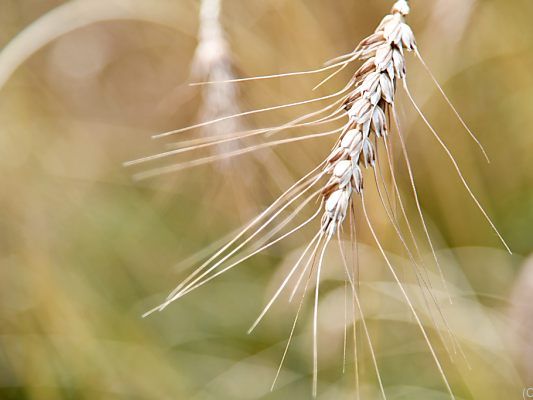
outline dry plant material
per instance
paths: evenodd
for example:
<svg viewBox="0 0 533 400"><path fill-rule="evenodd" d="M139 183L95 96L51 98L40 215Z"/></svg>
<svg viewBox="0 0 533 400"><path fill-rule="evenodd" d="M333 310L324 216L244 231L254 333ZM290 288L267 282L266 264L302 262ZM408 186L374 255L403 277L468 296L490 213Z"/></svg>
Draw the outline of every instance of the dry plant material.
<svg viewBox="0 0 533 400"><path fill-rule="evenodd" d="M240 141L226 140L227 136L245 130L245 124L239 119L225 117L241 114L240 101L240 94L237 86L227 81L235 80L234 67L234 59L221 18L222 0L201 0L200 7L198 38L198 43L191 64L189 82L208 81L227 82L222 84L202 86L200 92L201 100L197 114L197 120L201 123L219 119L223 119L219 124L204 126L200 129L201 136L206 137L194 142L198 143L195 149L203 148L209 150L218 160L214 170L223 175L228 183L234 180L233 176L238 175L240 170L245 169L248 173L246 177L239 176L239 181L232 184L235 200L240 205L239 210L249 209L251 204L257 203L257 193L261 192L257 185L259 172L257 166L262 164L269 165L278 187L284 187L291 180L290 175L283 163L272 150L260 153L252 153L255 158L256 163L252 160L236 163L230 158L223 155L237 151L244 146L254 144L254 138L244 139ZM191 87L183 87L179 90L181 102L190 100ZM178 143L171 147L181 148L183 144Z"/></svg>
<svg viewBox="0 0 533 400"><path fill-rule="evenodd" d="M422 63L436 82L419 53L413 32L405 20L410 11L407 0L398 0L389 14L383 19L373 34L366 38L350 53L333 60L318 70L242 79L226 79L205 84L226 84L231 82L316 73L334 70L319 86L358 60L360 65L347 85L341 90L331 95L300 102L227 116L156 136L164 137L191 129L202 128L238 117L288 107L334 99L333 103L315 112L305 115L282 126L234 133L218 140L204 139L201 144L185 145L179 149L134 161L129 164L164 158L184 152L193 151L199 146L233 142L254 136L270 137L274 134L297 127L315 127L343 120L342 126L333 130L285 139L269 140L262 144L237 149L218 156L203 158L142 172L138 177L143 178L184 169L278 145L325 136L338 135L338 139L330 153L316 168L289 188L270 206L191 274L171 293L163 304L148 313L162 310L176 300L314 222L318 225L316 233L249 331L257 326L277 299L292 282L291 300L302 291L298 309L280 367L285 359L306 294L314 284L313 341L313 396L317 394L318 370L318 307L321 277L326 250L334 239L338 242L351 295L353 313L360 316L364 338L370 350L382 396L386 396L369 332L366 325L358 288L357 237L356 225L366 224L425 341L450 397L455 398L449 382L422 320L385 250L377 234L367 209L365 198L365 188L369 181L375 185L388 220L409 257L427 307L430 321L435 327L440 325L449 336L447 340L438 332L439 337L450 356L461 352L460 345L451 330L431 290L433 286L424 272L419 248L398 187L393 166L391 137L394 133L400 142L421 224L444 286L445 280L426 225L419 200L405 142L400 129L395 103L397 87L402 87L416 110L451 160L468 192L500 238L496 229L470 189L450 151L418 107L407 86L405 54L412 52ZM289 226L316 199L321 205L305 221L294 227ZM398 202L408 233L404 233L391 205L393 201ZM392 191L387 190L381 169L381 165L387 165L392 179ZM353 249L345 249L340 236L347 225ZM356 208L362 209L363 221L356 220ZM456 115L460 118L441 88L437 86ZM459 119L470 135L479 143L462 119ZM357 336L354 322L354 343ZM380 145L386 150L379 153Z"/></svg>
<svg viewBox="0 0 533 400"><path fill-rule="evenodd" d="M234 79L231 52L220 20L221 0L202 0L200 8L200 22L198 36L198 43L191 66L191 81L205 80L224 81ZM208 121L221 117L240 113L237 89L235 85L227 84L206 86L202 92L202 101L199 113L201 121ZM216 136L244 129L239 120L232 119L202 130L202 133L209 136ZM236 150L235 143L221 144L220 152Z"/></svg>

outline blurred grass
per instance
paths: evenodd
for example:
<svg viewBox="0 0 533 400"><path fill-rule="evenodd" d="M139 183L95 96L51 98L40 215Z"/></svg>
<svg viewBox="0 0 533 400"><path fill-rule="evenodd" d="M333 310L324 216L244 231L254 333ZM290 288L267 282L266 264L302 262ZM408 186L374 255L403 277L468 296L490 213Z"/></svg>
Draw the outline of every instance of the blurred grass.
<svg viewBox="0 0 533 400"><path fill-rule="evenodd" d="M309 398L311 369L309 321L305 314L276 392L268 392L295 310L280 304L252 336L245 334L305 235L269 251L152 318L142 320L139 315L161 300L185 272L172 266L228 233L273 199L277 191L265 168L263 201L236 218L231 186L218 183L208 168L139 184L132 183L129 170L121 168L122 161L160 150L161 144L148 139L151 134L186 125L194 120L198 99L183 103L175 91L186 80L195 42L197 1L94 1L89 3L132 15L76 27L38 49L12 74L0 90L0 322L0 399L267 399ZM425 57L456 105L485 145L493 162L487 165L416 63L409 65L412 85L426 112L453 149L477 193L516 254L506 255L466 194L438 146L404 101L402 112L422 200L446 262L446 273L459 299L446 312L466 349L472 371L460 359L444 363L460 399L519 398L522 386L518 363L513 363L507 309L523 256L533 251L532 80L529 71L533 61L532 2L523 0L413 2L412 22ZM376 25L391 3L339 0L335 2L292 0L227 0L223 14L240 75L248 76L313 68L325 60L349 50ZM446 399L436 371L403 304L386 279L381 259L369 248L364 255L363 295L389 398ZM353 398L351 368L342 376L342 295L333 271L324 292L320 399ZM247 109L309 98L316 79L307 77L242 85L242 107ZM7 46L19 33L66 1L1 1L0 46ZM277 151L297 178L323 157L327 139L284 148ZM362 398L377 398L377 386L367 350L362 351ZM255 116L249 123L269 126L301 113L302 109ZM349 78L349 72L318 93L324 93ZM339 268L333 253L329 258L333 270ZM407 177L402 173L403 188L407 188ZM466 3L473 7L465 17Z"/></svg>

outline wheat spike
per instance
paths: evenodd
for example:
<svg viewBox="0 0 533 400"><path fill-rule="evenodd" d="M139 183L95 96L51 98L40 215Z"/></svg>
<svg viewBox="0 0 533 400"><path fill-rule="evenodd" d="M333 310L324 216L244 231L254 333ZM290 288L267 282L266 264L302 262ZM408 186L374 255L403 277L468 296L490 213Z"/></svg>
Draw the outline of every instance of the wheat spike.
<svg viewBox="0 0 533 400"><path fill-rule="evenodd" d="M355 361L355 379L358 386L356 313L360 315L363 329L377 376L382 397L386 398L385 385L379 372L378 361L366 323L359 294L358 279L359 270L355 218L355 209L359 203L362 207L364 220L417 324L451 399L455 398L446 374L419 314L387 255L368 214L364 195L367 178L373 179L383 208L396 234L412 263L431 323L438 328L431 306L436 307L440 321L448 332L452 347L451 352L439 330L438 336L449 356L459 351L464 355L433 293L429 275L423 273L420 251L400 193L393 166L392 127L394 121L404 156L420 220L444 286L447 290L446 281L423 215L396 110L396 90L401 84L415 107L452 160L455 167L460 172L453 157L413 99L406 82L406 54L412 52L422 61L413 32L406 21L410 8L407 0L398 0L371 35L361 41L354 51L332 60L325 67L312 71L263 76L255 79L266 79L304 74L312 74L336 69L319 83L317 87L356 62L360 63L346 86L330 95L295 103L238 113L156 135L162 137L212 125L239 117L327 100L335 100L331 105L277 127L237 133L214 140L193 142L160 155L138 160L132 163L148 161L231 141L241 137L262 135L266 138L275 133L301 126L310 127L345 119L342 126L330 131L262 143L221 155L228 158L263 148L327 135L340 134L329 154L314 170L287 191L270 207L182 282L163 304L154 310L160 311L174 301L315 221L321 215L319 225L313 237L251 327L249 333L255 329L292 281L297 279L288 298L291 302L305 281L303 292L282 358L274 380L274 386L286 357L310 282L315 280L313 308L313 375L312 394L317 396L319 363L318 334L319 305L321 275L326 265L326 251L332 240L338 240L346 277L345 293L351 292L354 321L353 341ZM215 161L220 158L208 157L148 171L142 177L153 176ZM313 199L321 205L305 221L274 239ZM350 266L341 242L341 235L348 216L355 265ZM384 145L386 162L390 170L392 179L392 192L386 188L379 162L378 147L380 143ZM410 249L392 205L393 201L398 201L414 250ZM496 229L461 175L462 181L492 227ZM345 329L343 337L343 366L346 359L347 334ZM287 218L280 221L283 214L293 206L297 208ZM471 135L475 138L454 107L454 112ZM249 79L222 80L225 84ZM330 113L315 120L308 119ZM347 301L345 301L345 321L347 313ZM254 240L262 243L254 246ZM218 83L209 81L201 84Z"/></svg>

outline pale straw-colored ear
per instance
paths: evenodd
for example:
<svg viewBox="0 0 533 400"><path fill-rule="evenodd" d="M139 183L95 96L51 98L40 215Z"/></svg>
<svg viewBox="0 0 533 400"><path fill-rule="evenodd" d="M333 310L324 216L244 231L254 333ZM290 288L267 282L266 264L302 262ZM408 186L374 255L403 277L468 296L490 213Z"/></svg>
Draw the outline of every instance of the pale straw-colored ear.
<svg viewBox="0 0 533 400"><path fill-rule="evenodd" d="M283 364L306 293L313 291L309 286L314 286L312 322L313 354L313 396L317 396L319 355L318 340L320 333L318 327L321 274L327 270L327 250L332 241L342 242L345 226L349 225L351 238L356 241L354 229L367 229L373 238L402 297L407 306L434 361L436 368L451 399L455 398L451 386L435 345L426 328L426 310L420 310L414 306L414 297L400 277L393 259L387 255L372 215L368 210L369 199L366 190L374 185L382 207L398 240L411 261L430 323L437 331L441 325L449 335L437 335L450 358L457 353L464 354L433 291L433 284L425 267L412 225L401 198L394 171L392 137L396 136L400 142L421 223L445 292L447 284L422 211L410 163L396 110L396 90L402 86L423 120L428 122L407 87L406 55L410 52L418 53L415 37L405 18L410 12L408 0L399 0L373 33L362 41L353 52L336 60L334 64L319 70L297 73L304 74L324 72L331 68L338 68L338 73L356 61L362 62L346 86L330 95L293 103L223 116L184 128L160 134L155 137L164 137L199 128L206 128L239 117L329 100L330 105L273 129L266 129L265 135L299 126L314 126L325 121L338 124L336 130L265 143L220 155L232 157L262 148L329 134L338 135L338 139L322 162L307 175L285 192L269 207L182 282L155 311L160 311L174 301L184 296L311 224L315 224L314 236L268 302L249 331L254 330L293 281L293 287L289 302L305 285L282 360ZM360 302L355 271L351 272L344 251L340 246L346 272L346 294L351 287L353 307L362 317L364 312ZM174 171L219 160L209 156L147 172L147 176ZM190 147L173 150L155 157L162 158L202 147L224 143L232 137L224 137L217 141L194 144ZM363 317L363 325L372 356L382 397L386 398L385 388L382 381L372 345ZM394 212L392 203L396 198L400 204L408 235ZM381 164L386 161L393 181L392 191L388 190ZM463 182L488 220L488 216L484 211L461 175ZM321 205L305 215L313 200ZM309 122L310 117L322 115L327 111L328 115ZM355 208L362 212L362 219L356 219ZM318 84L327 82L337 70ZM156 159L152 157L137 161L142 162ZM224 82L234 82L239 80L229 79ZM429 123L433 134L439 137ZM271 78L275 76L265 76L258 79ZM255 131L243 135L256 135ZM337 122L344 117L342 124Z"/></svg>

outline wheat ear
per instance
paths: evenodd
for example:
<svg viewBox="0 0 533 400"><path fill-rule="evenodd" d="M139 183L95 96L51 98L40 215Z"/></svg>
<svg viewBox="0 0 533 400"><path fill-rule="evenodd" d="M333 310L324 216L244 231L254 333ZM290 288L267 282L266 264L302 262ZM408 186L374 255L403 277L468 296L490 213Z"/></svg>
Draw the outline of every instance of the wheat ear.
<svg viewBox="0 0 533 400"><path fill-rule="evenodd" d="M288 274L250 329L254 330L292 280L297 277L290 297L291 301L304 281L305 285L283 357L276 375L277 379L289 347L308 287L314 280L313 323L313 396L318 394L318 319L321 273L325 267L325 253L331 241L338 240L348 283L352 293L352 312L360 314L377 375L382 397L387 398L371 339L365 324L363 307L359 297L358 278L355 266L350 269L341 243L341 234L348 215L352 242L356 247L355 228L355 209L360 205L364 216L364 220L417 324L451 398L455 398L446 375L421 318L384 249L374 227L366 206L364 175L374 180L384 209L400 241L415 267L414 271L427 307L432 303L438 308L439 316L449 333L455 354L460 347L433 295L428 277L422 274L419 262L420 252L405 210L392 165L391 114L394 120L400 140L422 224L444 284L445 280L423 215L395 108L396 90L400 82L415 107L452 160L459 173L456 161L418 107L406 84L406 53L414 52L423 63L412 31L406 21L410 8L407 0L397 0L390 13L380 23L374 33L366 38L351 52L327 63L325 67L312 71L239 79L226 79L202 84L237 82L253 79L266 79L335 70L320 82L318 87L357 60L362 63L345 87L330 95L294 103L239 113L156 135L162 137L212 125L237 117L335 99L333 104L277 127L254 131L245 131L223 139L233 140L241 135L269 135L299 126L311 126L346 119L342 127L329 132L306 135L303 139L341 132L329 155L316 168L290 188L234 238L197 269L174 290L164 303L153 311L161 310L169 304L313 222L322 213L318 230ZM379 164L378 143L383 143L393 182L393 190L384 194L379 187L386 188ZM398 200L416 251L411 251L390 205L394 199ZM317 199L321 205L305 222L282 233L312 199ZM149 176L210 162L216 159L201 159L149 172ZM289 143L291 138L253 146L226 155L230 157L266 146ZM487 215L469 188L464 178L460 175L464 184L487 219ZM195 143L184 151L192 151L199 145L210 145L216 142ZM354 322L354 352L357 360L357 337ZM280 222L282 215L296 205L296 210ZM435 327L438 322L430 311L431 321ZM439 332L439 337L450 354L444 339ZM470 135L479 143L461 118ZM356 359L356 382L359 381ZM326 112L330 114L310 121Z"/></svg>

